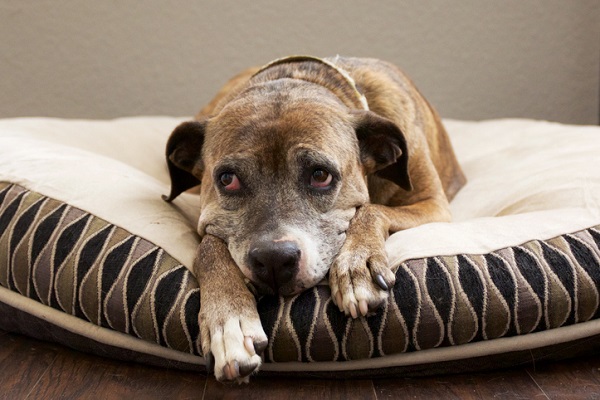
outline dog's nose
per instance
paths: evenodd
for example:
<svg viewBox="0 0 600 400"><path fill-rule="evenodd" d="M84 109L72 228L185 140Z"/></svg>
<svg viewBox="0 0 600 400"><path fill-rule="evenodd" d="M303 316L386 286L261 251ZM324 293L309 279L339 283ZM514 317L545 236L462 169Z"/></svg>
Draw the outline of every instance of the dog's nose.
<svg viewBox="0 0 600 400"><path fill-rule="evenodd" d="M249 253L249 259L255 275L259 280L270 287L276 295L280 287L291 281L299 266L301 255L301 250L295 242L289 241L266 241L255 244Z"/></svg>

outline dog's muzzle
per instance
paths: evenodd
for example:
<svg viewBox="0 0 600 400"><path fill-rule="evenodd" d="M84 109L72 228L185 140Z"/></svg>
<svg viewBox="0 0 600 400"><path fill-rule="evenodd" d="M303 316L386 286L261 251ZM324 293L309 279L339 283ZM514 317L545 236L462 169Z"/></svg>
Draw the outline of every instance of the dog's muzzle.
<svg viewBox="0 0 600 400"><path fill-rule="evenodd" d="M302 251L296 242L292 241L279 241L265 240L256 243L252 246L248 256L249 263L254 275L260 281L256 283L264 284L276 294L280 293L280 290L290 283L298 271L302 255Z"/></svg>

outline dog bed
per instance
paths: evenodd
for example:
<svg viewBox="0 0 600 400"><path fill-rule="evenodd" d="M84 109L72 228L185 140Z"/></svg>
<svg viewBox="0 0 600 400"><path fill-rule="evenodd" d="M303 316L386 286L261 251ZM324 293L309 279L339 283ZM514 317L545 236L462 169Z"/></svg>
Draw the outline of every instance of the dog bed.
<svg viewBox="0 0 600 400"><path fill-rule="evenodd" d="M370 318L347 319L331 302L329 288L323 284L292 298L262 297L257 305L269 340L262 372L331 377L437 374L512 366L535 360L560 358L600 349L600 127L573 126L530 120L502 120L467 122L447 120L446 125L469 182L451 203L455 222L429 224L392 235L386 244L391 262L397 267L397 282L386 305ZM182 369L205 370L198 337L199 289L190 269L198 240L193 222L197 217L197 197L187 193L169 205L160 199L170 188L163 154L166 137L183 118L138 117L106 121L29 118L0 120L0 328L63 344L72 348L117 359Z"/></svg>

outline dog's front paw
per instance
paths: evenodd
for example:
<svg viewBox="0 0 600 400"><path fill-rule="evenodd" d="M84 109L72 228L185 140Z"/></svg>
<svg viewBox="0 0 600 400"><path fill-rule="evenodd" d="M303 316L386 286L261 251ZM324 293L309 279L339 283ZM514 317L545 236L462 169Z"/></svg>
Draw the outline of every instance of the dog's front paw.
<svg viewBox="0 0 600 400"><path fill-rule="evenodd" d="M201 338L202 348L207 364L207 370L214 369L214 375L218 381L234 381L238 383L248 383L250 374L258 371L262 361L261 356L267 346L268 340L260 321L258 314L255 310L247 310L244 316L235 315L224 312L208 315L201 312L199 316L201 331Z"/></svg>
<svg viewBox="0 0 600 400"><path fill-rule="evenodd" d="M329 282L333 301L343 313L356 319L359 315L366 316L374 311L387 300L389 289L395 284L395 275L388 266L387 258L384 252L366 248L362 245L361 248L352 250L343 248L330 269Z"/></svg>
<svg viewBox="0 0 600 400"><path fill-rule="evenodd" d="M375 220L367 207L363 207L352 222L344 245L330 268L329 277L332 299L339 309L346 314L356 318L360 315L365 316L373 312L387 300L389 291L395 283L395 274L389 266L385 246L385 236L380 232L375 231L377 224L372 222Z"/></svg>

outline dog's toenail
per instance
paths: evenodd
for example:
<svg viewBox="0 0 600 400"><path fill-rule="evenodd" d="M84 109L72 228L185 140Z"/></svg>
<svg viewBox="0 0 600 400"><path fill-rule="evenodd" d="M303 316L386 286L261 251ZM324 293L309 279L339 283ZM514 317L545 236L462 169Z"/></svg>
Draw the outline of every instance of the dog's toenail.
<svg viewBox="0 0 600 400"><path fill-rule="evenodd" d="M350 303L349 306L350 313L353 319L355 319L358 317L357 308L356 310L356 305L354 303Z"/></svg>
<svg viewBox="0 0 600 400"><path fill-rule="evenodd" d="M223 376L225 380L231 380L232 378L230 370L229 364L226 364L223 368Z"/></svg>
<svg viewBox="0 0 600 400"><path fill-rule="evenodd" d="M389 288L382 275L381 274L377 274L375 277L375 280L382 290L388 291L389 289Z"/></svg>
<svg viewBox="0 0 600 400"><path fill-rule="evenodd" d="M368 305L366 301L367 300L360 300L359 303L359 308L362 316L366 316L368 312Z"/></svg>
<svg viewBox="0 0 600 400"><path fill-rule="evenodd" d="M254 345L254 349L257 355L262 355L267 347L268 343L268 340L263 340L265 341L255 342Z"/></svg>
<svg viewBox="0 0 600 400"><path fill-rule="evenodd" d="M256 365L254 364L251 364L247 365L243 365L239 367L239 376L241 377L245 377L249 375L256 369Z"/></svg>
<svg viewBox="0 0 600 400"><path fill-rule="evenodd" d="M244 339L244 346L249 354L252 356L256 354L256 353L253 341L251 337L247 336Z"/></svg>

